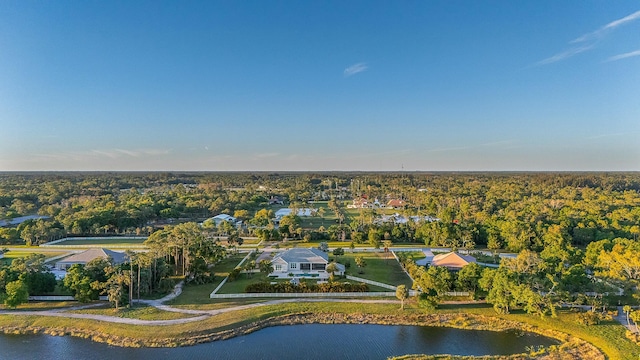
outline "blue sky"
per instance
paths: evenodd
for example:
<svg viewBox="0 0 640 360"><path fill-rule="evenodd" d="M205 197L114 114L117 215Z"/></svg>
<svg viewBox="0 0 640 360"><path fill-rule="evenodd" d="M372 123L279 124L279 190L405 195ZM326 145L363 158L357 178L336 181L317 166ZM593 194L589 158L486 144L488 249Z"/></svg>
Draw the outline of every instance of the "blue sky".
<svg viewBox="0 0 640 360"><path fill-rule="evenodd" d="M401 170L547 170L640 170L640 2L634 1L201 1L186 2L76 1L20 1L0 1L0 170Z"/></svg>

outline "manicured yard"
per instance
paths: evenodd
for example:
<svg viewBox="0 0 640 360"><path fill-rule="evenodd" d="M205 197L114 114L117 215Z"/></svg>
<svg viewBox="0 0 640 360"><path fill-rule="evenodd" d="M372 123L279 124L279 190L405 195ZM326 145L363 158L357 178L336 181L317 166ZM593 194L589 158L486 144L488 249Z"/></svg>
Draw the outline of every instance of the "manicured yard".
<svg viewBox="0 0 640 360"><path fill-rule="evenodd" d="M53 245L52 246L60 245L69 246L81 246L92 245L90 246L104 245L105 247L114 246L143 246L143 244L146 239L132 238L124 238L112 238L90 239L69 239Z"/></svg>
<svg viewBox="0 0 640 360"><path fill-rule="evenodd" d="M175 305L198 304L206 304L212 301L209 297L210 294L220 283L238 264L247 254L234 254L216 264L213 268L216 276L215 283L199 285L188 285L184 287L181 295L168 304ZM241 275L243 278L245 275Z"/></svg>
<svg viewBox="0 0 640 360"><path fill-rule="evenodd" d="M411 258L415 261L416 260L422 259L426 257L424 253L423 252L413 251L403 251L402 253Z"/></svg>
<svg viewBox="0 0 640 360"><path fill-rule="evenodd" d="M410 278L405 274L400 265L390 253L374 253L365 252L361 253L345 253L345 255L338 257L337 261L344 264L347 260L351 264L347 271L347 275L350 275L370 280L376 281L395 286L403 284L409 287L413 286ZM355 260L359 255L365 260L366 266L362 269L358 269ZM364 272L361 275L360 271Z"/></svg>
<svg viewBox="0 0 640 360"><path fill-rule="evenodd" d="M242 246L252 245L256 245L262 241L260 239L256 239L250 238L252 239L243 238L243 244Z"/></svg>
<svg viewBox="0 0 640 360"><path fill-rule="evenodd" d="M227 281L225 284L217 293L221 294L244 293L247 285L254 283L268 281L273 281L268 278L265 274L261 273L254 273L250 279L247 275L249 274L240 274L236 280L232 281Z"/></svg>

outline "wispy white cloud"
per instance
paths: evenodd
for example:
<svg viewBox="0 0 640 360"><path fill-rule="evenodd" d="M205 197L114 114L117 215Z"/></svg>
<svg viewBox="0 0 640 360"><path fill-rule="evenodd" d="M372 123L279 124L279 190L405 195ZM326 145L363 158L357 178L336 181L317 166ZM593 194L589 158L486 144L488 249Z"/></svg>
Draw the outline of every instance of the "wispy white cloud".
<svg viewBox="0 0 640 360"><path fill-rule="evenodd" d="M365 63L358 63L353 65L352 65L344 69L343 73L345 77L349 77L356 74L367 70L368 68L367 64Z"/></svg>
<svg viewBox="0 0 640 360"><path fill-rule="evenodd" d="M638 50L632 51L630 52L617 55L610 57L606 60L607 62L620 60L623 59L631 57L640 56L640 49Z"/></svg>
<svg viewBox="0 0 640 360"><path fill-rule="evenodd" d="M540 61L535 64L537 65L545 65L564 60L578 54L594 48L596 44L610 32L623 25L634 21L640 19L640 11L637 11L629 15L611 22L594 31L585 34L569 42L572 46L568 49ZM637 55L629 55L633 57Z"/></svg>
<svg viewBox="0 0 640 360"><path fill-rule="evenodd" d="M133 150L121 149L93 149L86 151L76 151L55 153L43 154L35 154L36 158L44 159L76 161L82 161L102 158L117 159L125 157L135 157L135 158L156 156L169 154L171 150L169 149L137 149Z"/></svg>
<svg viewBox="0 0 640 360"><path fill-rule="evenodd" d="M436 148L428 150L427 152L442 152L455 151L464 150L470 148L465 146L466 147L452 147Z"/></svg>
<svg viewBox="0 0 640 360"><path fill-rule="evenodd" d="M612 133L600 134L587 137L583 138L587 140L592 140L606 138L612 137L627 136L633 135L639 133L637 132L620 132L616 133Z"/></svg>
<svg viewBox="0 0 640 360"><path fill-rule="evenodd" d="M484 143L480 144L480 146L492 147L493 146L500 146L511 145L515 143L517 141L513 140L503 140L499 141L496 141Z"/></svg>
<svg viewBox="0 0 640 360"><path fill-rule="evenodd" d="M138 157L141 155L140 151L135 151L120 149L115 149L115 152L133 157Z"/></svg>
<svg viewBox="0 0 640 360"><path fill-rule="evenodd" d="M281 154L278 153L276 152L273 152L269 153L259 153L254 156L260 159L275 157Z"/></svg>
<svg viewBox="0 0 640 360"><path fill-rule="evenodd" d="M596 45L594 44L586 44L588 45L576 46L568 49L560 53L554 55L548 58L542 60L537 63L537 65L545 65L553 63L569 58L573 56L591 49Z"/></svg>

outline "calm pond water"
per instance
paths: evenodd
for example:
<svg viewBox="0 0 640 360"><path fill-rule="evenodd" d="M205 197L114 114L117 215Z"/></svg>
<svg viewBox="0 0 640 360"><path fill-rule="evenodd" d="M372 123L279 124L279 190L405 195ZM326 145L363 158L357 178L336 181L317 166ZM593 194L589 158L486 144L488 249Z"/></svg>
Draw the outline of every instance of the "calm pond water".
<svg viewBox="0 0 640 360"><path fill-rule="evenodd" d="M510 354L523 352L526 346L558 344L555 340L538 335L525 333L480 331L430 327L338 324L309 324L266 328L251 334L227 340L179 348L121 348L77 338L40 335L0 335L0 359L137 359L143 360L176 359L296 359L385 359L390 356L421 353L426 354L486 355Z"/></svg>

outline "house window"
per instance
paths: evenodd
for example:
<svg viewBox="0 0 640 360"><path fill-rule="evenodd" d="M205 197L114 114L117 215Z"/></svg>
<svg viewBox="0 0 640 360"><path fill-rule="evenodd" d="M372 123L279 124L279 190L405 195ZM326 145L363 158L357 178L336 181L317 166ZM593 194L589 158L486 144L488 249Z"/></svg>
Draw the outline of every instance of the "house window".
<svg viewBox="0 0 640 360"><path fill-rule="evenodd" d="M321 264L321 263L319 264L312 264L312 270L325 270L326 266L326 264Z"/></svg>
<svg viewBox="0 0 640 360"><path fill-rule="evenodd" d="M291 263L290 265L290 269L297 269L297 263Z"/></svg>
<svg viewBox="0 0 640 360"><path fill-rule="evenodd" d="M274 271L281 271L282 269L282 265L275 265L274 269L276 270Z"/></svg>
<svg viewBox="0 0 640 360"><path fill-rule="evenodd" d="M301 263L300 265L300 269L303 270L310 270L311 268L311 264L309 263Z"/></svg>

